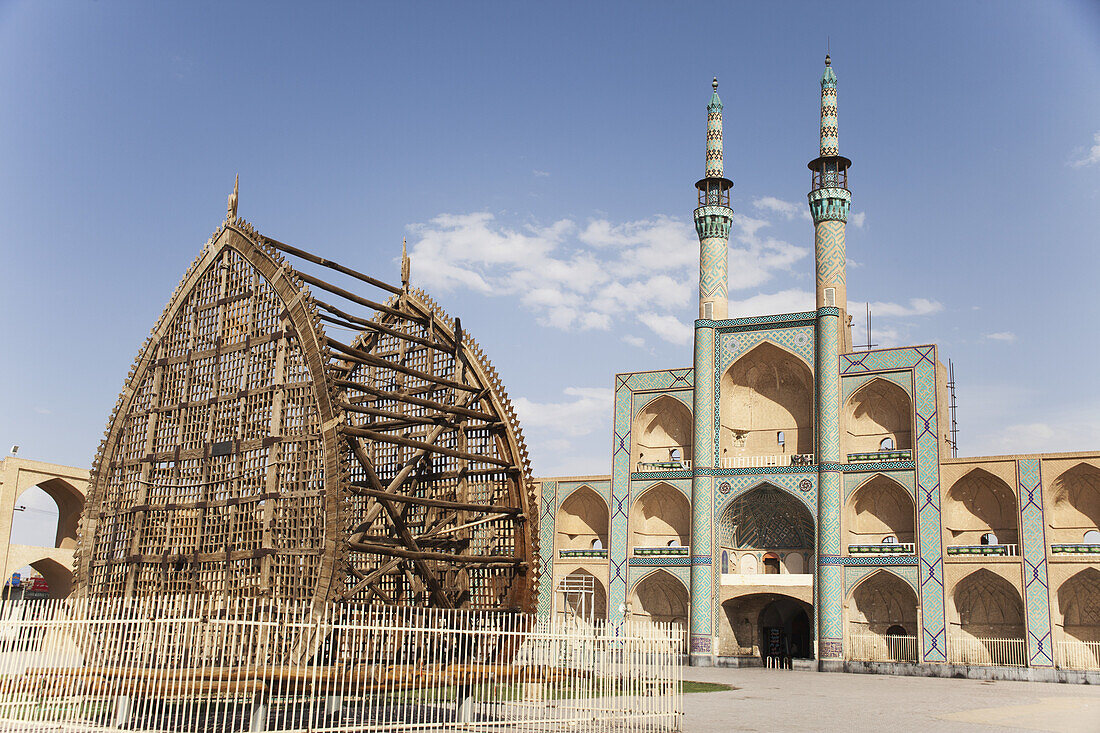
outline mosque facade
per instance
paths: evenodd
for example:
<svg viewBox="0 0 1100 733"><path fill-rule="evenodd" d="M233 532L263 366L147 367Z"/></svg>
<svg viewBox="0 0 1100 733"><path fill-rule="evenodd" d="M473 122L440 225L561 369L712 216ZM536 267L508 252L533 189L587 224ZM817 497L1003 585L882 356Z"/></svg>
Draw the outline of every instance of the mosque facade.
<svg viewBox="0 0 1100 733"><path fill-rule="evenodd" d="M539 480L542 572L538 605L542 613L577 616L596 622L629 618L673 623L682 628L692 664L753 664L772 655L818 660L821 669L857 661L936 665L964 664L1051 670L1100 668L1100 452L952 458L946 369L935 345L853 349L846 294L845 230L850 206L849 161L838 152L836 76L827 56L821 91L819 155L809 163L812 185L807 199L814 226L815 311L728 318L727 252L733 217L723 163L722 108L716 83L707 111L706 164L694 216L700 244L699 311L691 366L615 375L611 474Z"/></svg>

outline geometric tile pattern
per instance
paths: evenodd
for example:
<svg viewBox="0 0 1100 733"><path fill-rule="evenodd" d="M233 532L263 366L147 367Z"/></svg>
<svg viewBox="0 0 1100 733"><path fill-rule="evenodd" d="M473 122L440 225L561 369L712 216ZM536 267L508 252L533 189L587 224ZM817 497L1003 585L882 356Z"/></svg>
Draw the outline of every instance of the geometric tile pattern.
<svg viewBox="0 0 1100 733"><path fill-rule="evenodd" d="M634 406L634 392L669 391L678 399L683 399L682 391L693 387L693 371L689 368L620 374L616 375L615 383L611 481L609 503L610 516L609 533L609 575L607 605L609 621L622 620L621 606L627 601L629 515L631 500L631 485L629 467L632 419L638 413ZM638 397L647 402L656 396L651 394L645 394Z"/></svg>
<svg viewBox="0 0 1100 733"><path fill-rule="evenodd" d="M714 477L699 474L699 469L712 468L716 465L717 427L714 423L714 416L717 412L716 390L717 376L714 362L716 355L716 340L714 328L700 328L697 322L694 341L694 372L696 376L694 396L693 423L693 439L694 443L691 536L692 561L690 582L691 616L690 622L691 650L696 653L711 653L713 633L714 599L717 593L712 554Z"/></svg>
<svg viewBox="0 0 1100 733"><path fill-rule="evenodd" d="M841 374L867 374L912 369L913 389L917 508L918 524L919 589L922 612L921 648L923 660L927 662L946 662L946 628L942 547L938 422L936 399L936 350L933 345L877 350L841 355Z"/></svg>
<svg viewBox="0 0 1100 733"><path fill-rule="evenodd" d="M705 178L722 178L724 173L723 158L723 126L722 115L723 107L717 92L717 84L715 83L712 97L707 107L706 163L705 170Z"/></svg>
<svg viewBox="0 0 1100 733"><path fill-rule="evenodd" d="M848 566L845 570L845 588L846 596L850 594L852 589L863 579L880 570L880 568L872 567ZM892 566L882 572L894 575L906 582L913 589L914 594L918 594L918 578L917 568L915 564L908 566Z"/></svg>
<svg viewBox="0 0 1100 733"><path fill-rule="evenodd" d="M812 324L799 327L772 327L766 330L726 333L724 329L718 329L721 334L721 349L718 371L723 374L729 365L746 352L763 341L768 341L800 356L808 366L813 365L814 330Z"/></svg>
<svg viewBox="0 0 1100 733"><path fill-rule="evenodd" d="M846 278L845 273L845 222L829 219L819 222L815 228L815 247L816 281L819 293L824 287L844 287Z"/></svg>
<svg viewBox="0 0 1100 733"><path fill-rule="evenodd" d="M837 78L831 67L827 66L821 81L820 148L820 157L839 155L838 149L837 108Z"/></svg>
<svg viewBox="0 0 1100 733"><path fill-rule="evenodd" d="M553 481L547 481L542 484L541 506L539 513L540 553L540 568L539 591L537 605L538 615L543 618L547 618L551 612L553 599L553 574L554 530L557 502L557 483Z"/></svg>
<svg viewBox="0 0 1100 733"><path fill-rule="evenodd" d="M883 379L898 385L912 398L912 372L907 369L900 372L850 376L842 379L841 403L845 403L854 392L865 384L876 379Z"/></svg>
<svg viewBox="0 0 1100 733"><path fill-rule="evenodd" d="M816 452L818 462L818 578L817 592L818 622L818 648L822 658L842 658L844 585L842 568L826 564L826 558L839 556L841 549L840 524L840 501L842 489L842 472L828 465L840 463L840 449L838 345L838 316L821 312L817 318L816 340ZM818 240L824 224L817 224ZM843 223L839 234L843 242Z"/></svg>
<svg viewBox="0 0 1100 733"><path fill-rule="evenodd" d="M1053 658L1045 532L1044 525L1041 468L1039 459L1022 459L1017 461L1018 491L1021 515L1020 524L1020 548L1023 559L1024 589L1029 662L1031 666L1054 666Z"/></svg>

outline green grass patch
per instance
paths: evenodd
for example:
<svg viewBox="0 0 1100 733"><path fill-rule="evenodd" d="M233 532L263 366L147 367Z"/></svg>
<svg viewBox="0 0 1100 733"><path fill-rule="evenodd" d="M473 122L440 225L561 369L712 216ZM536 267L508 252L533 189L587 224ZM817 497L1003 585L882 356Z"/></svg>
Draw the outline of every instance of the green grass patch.
<svg viewBox="0 0 1100 733"><path fill-rule="evenodd" d="M701 693L727 691L739 689L731 685L721 683L690 681L683 681L682 686L682 692L686 694L691 693Z"/></svg>

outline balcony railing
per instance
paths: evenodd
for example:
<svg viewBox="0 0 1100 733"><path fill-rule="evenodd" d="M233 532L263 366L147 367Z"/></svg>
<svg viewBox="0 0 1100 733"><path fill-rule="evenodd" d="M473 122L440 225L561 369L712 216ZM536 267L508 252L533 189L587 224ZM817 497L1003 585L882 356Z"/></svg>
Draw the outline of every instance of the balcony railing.
<svg viewBox="0 0 1100 733"><path fill-rule="evenodd" d="M847 455L849 463L875 462L894 461L908 461L912 460L912 450L896 450L850 453Z"/></svg>
<svg viewBox="0 0 1100 733"><path fill-rule="evenodd" d="M606 548L602 549L590 549L583 548L579 549L560 549L558 555L560 559L589 558L599 558L606 559L608 556L608 551Z"/></svg>
<svg viewBox="0 0 1100 733"><path fill-rule="evenodd" d="M686 546L678 546L634 547L633 552L635 556L687 556L690 549Z"/></svg>
<svg viewBox="0 0 1100 733"><path fill-rule="evenodd" d="M979 638L952 632L948 637L948 652L949 662L958 664L1026 667L1028 663L1025 639L987 638Z"/></svg>
<svg viewBox="0 0 1100 733"><path fill-rule="evenodd" d="M871 633L851 634L849 638L850 644L849 659L861 661L892 662L919 662L919 650L916 636L908 636L882 635Z"/></svg>
<svg viewBox="0 0 1100 733"><path fill-rule="evenodd" d="M721 467L729 469L738 468L778 467L793 466L812 466L814 462L814 454L772 454L774 455L742 456L726 457L721 459Z"/></svg>
<svg viewBox="0 0 1100 733"><path fill-rule="evenodd" d="M946 548L948 555L955 556L965 556L969 555L980 556L1018 556L1018 544L996 544L994 545L976 545L950 546Z"/></svg>
<svg viewBox="0 0 1100 733"><path fill-rule="evenodd" d="M1100 555L1100 544L1078 543L1059 543L1051 545L1051 554L1096 554Z"/></svg>
<svg viewBox="0 0 1100 733"><path fill-rule="evenodd" d="M909 555L915 553L915 543L899 543L865 544L852 544L847 547L850 555Z"/></svg>
<svg viewBox="0 0 1100 733"><path fill-rule="evenodd" d="M1057 663L1059 667L1066 669L1089 670L1100 670L1100 641L1093 641L1089 642L1076 640L1066 640L1057 642Z"/></svg>
<svg viewBox="0 0 1100 733"><path fill-rule="evenodd" d="M636 472L668 471L691 470L691 460L687 459L682 459L675 461L671 460L667 461L653 461L639 462L636 468Z"/></svg>

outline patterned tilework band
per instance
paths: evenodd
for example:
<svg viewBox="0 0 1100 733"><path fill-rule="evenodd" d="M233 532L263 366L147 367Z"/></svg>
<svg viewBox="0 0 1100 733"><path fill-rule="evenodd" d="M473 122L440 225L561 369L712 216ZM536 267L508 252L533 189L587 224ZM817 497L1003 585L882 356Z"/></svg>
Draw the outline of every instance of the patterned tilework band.
<svg viewBox="0 0 1100 733"><path fill-rule="evenodd" d="M694 652L696 637L705 637L708 653L712 632L714 578L711 563L711 550L714 492L714 477L696 475L692 482L692 502L691 545L693 555L690 576L690 632L693 638L692 645ZM708 448L717 442L714 423L710 418L715 408L713 397L716 381L715 368L715 331L703 328L695 330L694 373L696 377L693 411L694 466L714 467L714 453ZM707 564L696 564L703 559Z"/></svg>
<svg viewBox="0 0 1100 733"><path fill-rule="evenodd" d="M816 431L818 460L823 464L834 464L840 461L839 395L840 381L837 366L839 355L838 330L838 317L829 313L819 312L817 320L815 357L815 382L817 386L817 426ZM820 658L840 658L842 654L844 584L842 567L819 562L818 569L819 581L817 589L818 611L818 643ZM818 474L818 557L839 556L841 547L840 528L840 500L842 488L842 476L840 472L819 465Z"/></svg>
<svg viewBox="0 0 1100 733"><path fill-rule="evenodd" d="M821 81L820 147L820 156L838 156L837 99L837 78L831 67L827 66Z"/></svg>
<svg viewBox="0 0 1100 733"><path fill-rule="evenodd" d="M705 169L707 178L722 178L724 174L723 151L723 127L722 114L723 106L715 89L708 107L706 146L706 165Z"/></svg>
<svg viewBox="0 0 1100 733"><path fill-rule="evenodd" d="M1045 549L1047 545L1045 535L1043 509L1043 491L1040 460L1036 459L1024 459L1017 462L1018 476L1018 492L1021 514L1020 546L1023 552L1024 593L1029 665L1035 667L1054 666L1051 626L1048 572Z"/></svg>

